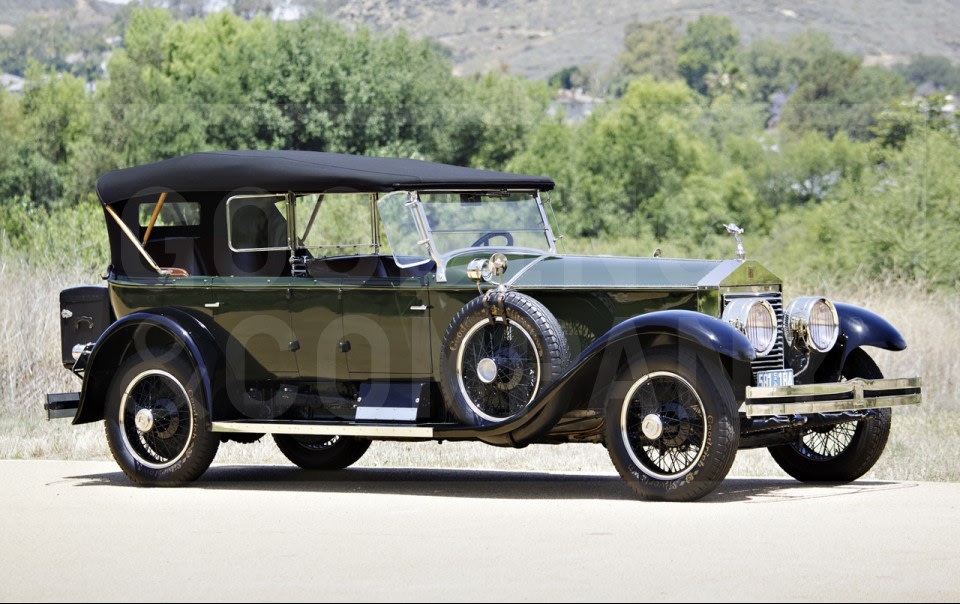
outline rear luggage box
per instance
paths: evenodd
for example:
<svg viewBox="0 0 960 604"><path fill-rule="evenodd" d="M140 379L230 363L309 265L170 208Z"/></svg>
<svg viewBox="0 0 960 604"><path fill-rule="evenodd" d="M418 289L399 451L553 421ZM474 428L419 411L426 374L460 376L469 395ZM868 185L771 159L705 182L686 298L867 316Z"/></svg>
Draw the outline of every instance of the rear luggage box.
<svg viewBox="0 0 960 604"><path fill-rule="evenodd" d="M60 294L61 344L62 361L65 367L72 368L76 359L73 349L95 342L112 322L108 288L97 286L82 286L62 290Z"/></svg>

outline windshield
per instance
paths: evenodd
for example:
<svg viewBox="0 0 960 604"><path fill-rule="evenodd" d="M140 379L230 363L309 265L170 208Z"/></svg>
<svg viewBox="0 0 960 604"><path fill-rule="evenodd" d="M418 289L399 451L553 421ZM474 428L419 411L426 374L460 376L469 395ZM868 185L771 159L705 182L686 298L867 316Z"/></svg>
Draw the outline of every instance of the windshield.
<svg viewBox="0 0 960 604"><path fill-rule="evenodd" d="M551 250L553 241L536 194L528 192L511 192L502 194L456 193L420 193L419 197L430 234L438 255L445 255L456 250L475 247L516 247L547 251Z"/></svg>
<svg viewBox="0 0 960 604"><path fill-rule="evenodd" d="M429 259L426 243L430 243L436 256L441 258L458 250L481 247L509 247L548 252L554 252L554 238L536 191L498 193L462 192L420 192L416 194L401 192L390 193L378 201L380 217L388 242L400 266L409 266Z"/></svg>

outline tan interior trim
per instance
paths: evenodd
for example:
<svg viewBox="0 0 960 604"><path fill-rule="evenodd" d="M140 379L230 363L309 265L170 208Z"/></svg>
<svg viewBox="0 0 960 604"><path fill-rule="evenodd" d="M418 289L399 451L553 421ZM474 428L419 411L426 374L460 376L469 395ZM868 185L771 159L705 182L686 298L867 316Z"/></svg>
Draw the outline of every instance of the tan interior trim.
<svg viewBox="0 0 960 604"><path fill-rule="evenodd" d="M143 245L147 243L151 234L156 221L167 196L167 192L165 191L161 193L156 204L142 241Z"/></svg>
<svg viewBox="0 0 960 604"><path fill-rule="evenodd" d="M117 224L121 230L130 240L138 251L152 268L159 274L167 277L173 273L170 269L163 269L157 265L155 261L145 249L137 238L129 228L122 220L113 208L108 204L104 206L105 210L113 219ZM181 271L183 269L176 269Z"/></svg>

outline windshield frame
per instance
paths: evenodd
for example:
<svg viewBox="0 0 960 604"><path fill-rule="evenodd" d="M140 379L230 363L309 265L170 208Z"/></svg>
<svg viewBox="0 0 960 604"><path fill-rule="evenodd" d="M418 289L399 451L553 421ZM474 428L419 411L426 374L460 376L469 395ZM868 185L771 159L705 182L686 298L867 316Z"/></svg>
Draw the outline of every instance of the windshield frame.
<svg viewBox="0 0 960 604"><path fill-rule="evenodd" d="M434 238L419 191L409 191L407 205L410 209L421 237L420 243L425 245L428 255L436 264L436 278L438 282L446 282L446 266L450 259L467 251L476 249L491 250L490 246L458 248L441 253ZM540 256L553 255L557 254L557 237L550 222L539 191L532 189L507 189L489 190L467 189L444 189L442 190L424 190L424 194L458 194L467 193L494 196L501 196L512 193L529 194L535 202L544 227L544 233L548 246L547 250L518 246L496 246L501 249Z"/></svg>

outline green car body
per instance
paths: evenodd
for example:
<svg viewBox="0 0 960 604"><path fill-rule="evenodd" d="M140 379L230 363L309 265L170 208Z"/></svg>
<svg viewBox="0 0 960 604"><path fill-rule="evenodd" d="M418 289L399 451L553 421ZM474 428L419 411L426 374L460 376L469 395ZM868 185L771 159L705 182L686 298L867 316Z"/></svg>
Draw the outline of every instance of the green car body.
<svg viewBox="0 0 960 604"><path fill-rule="evenodd" d="M184 482L200 476L222 439L249 441L271 432L286 455L303 467L336 468L355 462L371 439L475 439L501 446L570 442L604 442L622 475L642 498L691 500L707 494L722 480L738 448L769 447L785 470L802 479L817 479L817 468L830 468L822 478L854 479L872 466L884 443L853 454L869 438L886 441L890 407L919 402L920 379L882 380L863 367L862 346L903 350L905 341L890 324L868 311L811 297L784 308L781 280L752 259L698 260L568 255L559 250L542 196L554 185L549 179L466 169L422 162L299 152L225 152L190 156L112 173L98 183L113 255L106 288L76 288L62 292L63 363L84 380L80 393L48 396L48 414L81 423L106 419L110 444L123 470L138 483ZM850 432L846 450L808 452L815 437Z"/></svg>

